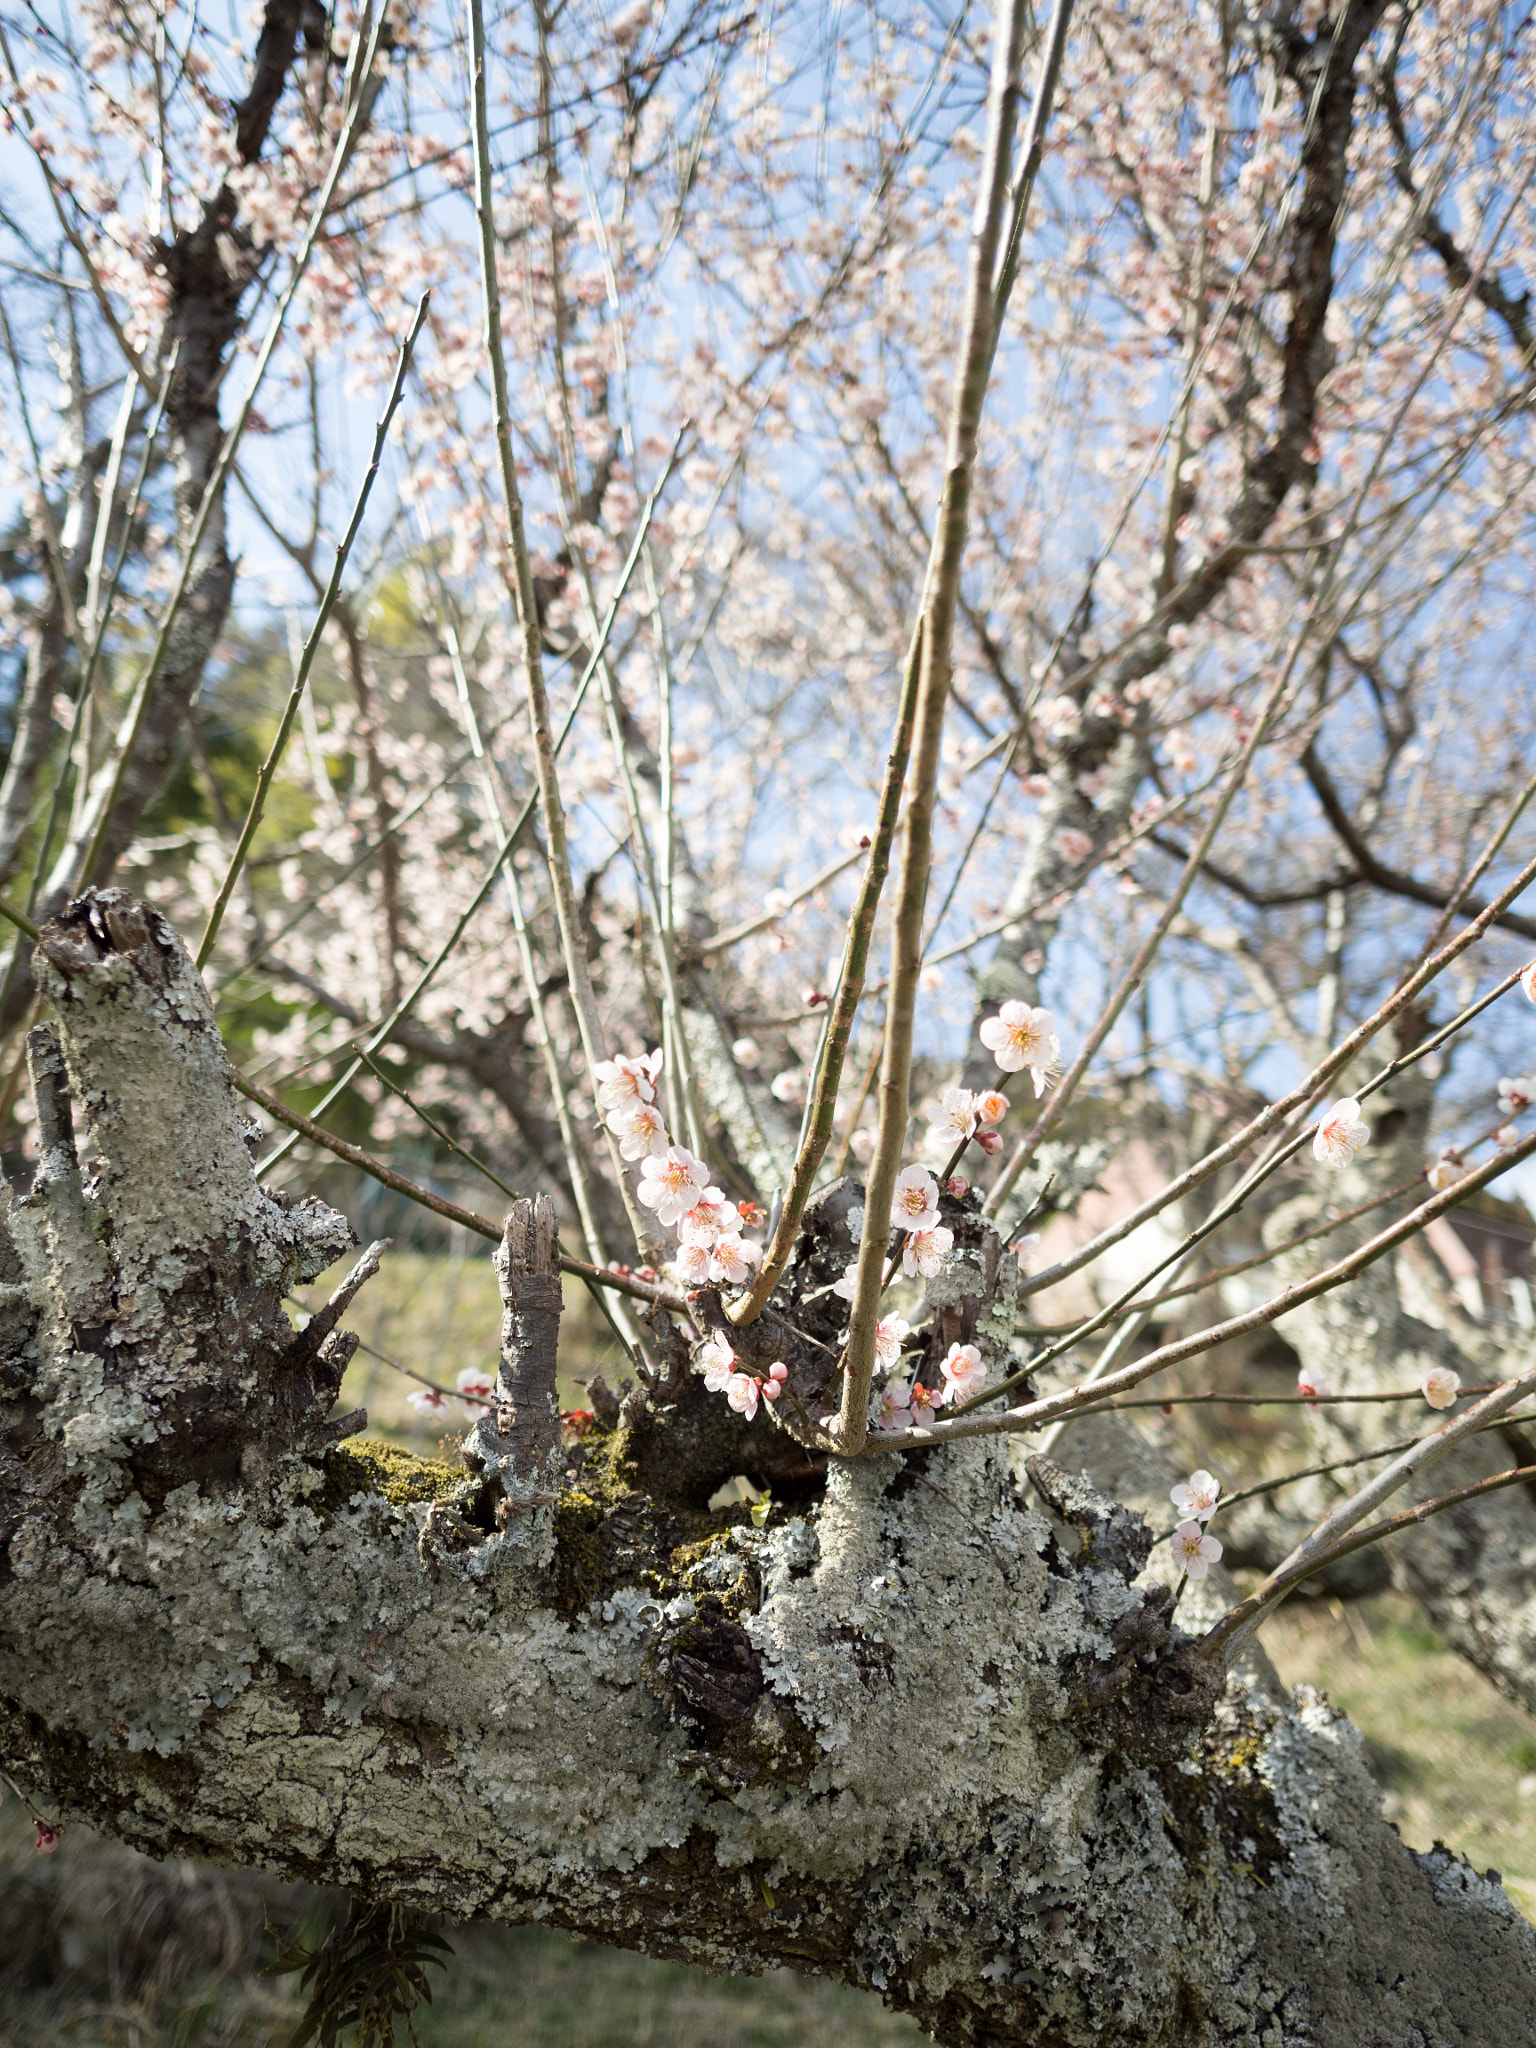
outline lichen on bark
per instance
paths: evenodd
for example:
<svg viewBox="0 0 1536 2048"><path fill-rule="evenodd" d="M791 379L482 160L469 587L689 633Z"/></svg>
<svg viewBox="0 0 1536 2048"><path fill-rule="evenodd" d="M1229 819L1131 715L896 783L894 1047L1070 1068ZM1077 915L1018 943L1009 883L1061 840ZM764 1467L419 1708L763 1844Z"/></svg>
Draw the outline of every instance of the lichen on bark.
<svg viewBox="0 0 1536 2048"><path fill-rule="evenodd" d="M486 1512L487 1474L413 1465L382 1447L331 1442L340 1331L309 1345L282 1314L282 1289L329 1262L350 1233L329 1210L282 1202L256 1184L208 1001L174 933L122 892L94 892L46 928L37 967L54 1007L67 1094L53 1083L54 1135L33 1191L14 1206L0 1431L0 1753L33 1794L154 1854L192 1853L336 1884L453 1915L533 1919L721 1970L813 1970L877 1990L948 2042L1367 2048L1527 2039L1536 1979L1536 1938L1496 1884L1446 1856L1414 1857L1383 1821L1352 1730L1320 1699L1286 1703L1251 1665L1180 1712L1158 1690L1187 1650L1146 1578L1134 1516L1064 1475L1019 1475L996 1438L908 1456L812 1464L758 1525L690 1498L685 1457L784 1457L768 1415L717 1444L690 1420L694 1379L543 1467L553 1485L503 1494L520 1512ZM958 1294L940 1313L988 1314L986 1260L981 1298Z"/></svg>

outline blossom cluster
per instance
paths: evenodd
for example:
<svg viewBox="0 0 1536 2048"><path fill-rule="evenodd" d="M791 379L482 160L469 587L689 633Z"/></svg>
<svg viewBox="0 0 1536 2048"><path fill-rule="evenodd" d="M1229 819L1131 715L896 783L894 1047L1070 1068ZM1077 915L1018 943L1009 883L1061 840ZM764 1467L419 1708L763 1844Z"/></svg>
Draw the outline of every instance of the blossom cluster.
<svg viewBox="0 0 1536 2048"><path fill-rule="evenodd" d="M735 1287L745 1286L762 1255L761 1244L742 1235L748 1212L756 1216L755 1205L731 1203L721 1190L711 1185L709 1167L682 1146L672 1143L654 1096L664 1056L657 1048L646 1055L617 1057L596 1063L597 1103L624 1159L641 1163L637 1200L655 1212L659 1224L676 1228L679 1244L673 1265L680 1282L690 1288L710 1283Z"/></svg>
<svg viewBox="0 0 1536 2048"><path fill-rule="evenodd" d="M986 1365L977 1346L952 1343L940 1366L941 1384L933 1389L915 1381L889 1380L871 1403L870 1420L874 1427L885 1430L906 1429L930 1421L941 1408L967 1400L982 1390L986 1381ZM898 1319L886 1319L877 1332L877 1360L894 1365L899 1354L900 1337L888 1336L883 1354L880 1332L886 1332L888 1323L895 1321L904 1337L908 1327Z"/></svg>
<svg viewBox="0 0 1536 2048"><path fill-rule="evenodd" d="M1205 1526L1216 1512L1220 1495L1220 1482L1208 1471L1199 1468L1184 1482L1171 1489L1170 1499L1185 1519L1172 1531L1171 1544L1174 1563L1193 1581L1200 1582L1223 1553L1223 1545Z"/></svg>
<svg viewBox="0 0 1536 2048"><path fill-rule="evenodd" d="M690 1289L707 1284L745 1287L762 1257L762 1244L743 1235L745 1224L762 1220L754 1203L733 1203L710 1182L709 1167L682 1146L672 1143L655 1099L664 1054L656 1048L647 1055L623 1056L596 1063L597 1105L625 1160L640 1162L639 1202L654 1212L659 1224L676 1229L679 1245L671 1265L679 1281ZM704 1385L708 1391L725 1393L730 1406L751 1421L761 1399L778 1400L788 1369L778 1362L761 1375L744 1368L724 1332L716 1331L705 1349Z"/></svg>

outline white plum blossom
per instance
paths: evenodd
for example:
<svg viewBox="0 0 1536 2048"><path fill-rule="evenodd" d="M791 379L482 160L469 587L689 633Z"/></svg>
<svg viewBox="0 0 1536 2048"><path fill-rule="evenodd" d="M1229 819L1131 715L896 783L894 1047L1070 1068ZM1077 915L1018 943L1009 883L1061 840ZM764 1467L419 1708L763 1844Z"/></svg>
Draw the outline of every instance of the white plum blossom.
<svg viewBox="0 0 1536 2048"><path fill-rule="evenodd" d="M726 1390L729 1382L736 1373L736 1354L722 1331L715 1331L703 1349L705 1365L704 1384L707 1391L718 1392Z"/></svg>
<svg viewBox="0 0 1536 2048"><path fill-rule="evenodd" d="M1447 1157L1441 1157L1426 1169L1426 1178L1431 1189L1436 1192L1441 1192L1453 1185L1461 1175L1462 1169L1458 1163Z"/></svg>
<svg viewBox="0 0 1536 2048"><path fill-rule="evenodd" d="M839 1279L832 1284L829 1291L834 1295L850 1303L856 1299L857 1291L857 1262L846 1267Z"/></svg>
<svg viewBox="0 0 1536 2048"><path fill-rule="evenodd" d="M1196 1520L1187 1520L1176 1528L1171 1539L1174 1562L1192 1581L1204 1580L1211 1564L1219 1560L1223 1552L1223 1545Z"/></svg>
<svg viewBox="0 0 1536 2048"><path fill-rule="evenodd" d="M609 1129L618 1139L621 1158L631 1161L664 1151L668 1144L668 1134L659 1111L654 1104L637 1102L610 1113L606 1121Z"/></svg>
<svg viewBox="0 0 1536 2048"><path fill-rule="evenodd" d="M770 1091L776 1099L790 1106L800 1106L805 1102L807 1090L807 1078L803 1068L788 1068L775 1075L770 1083Z"/></svg>
<svg viewBox="0 0 1536 2048"><path fill-rule="evenodd" d="M419 1414L445 1416L451 1412L453 1405L445 1394L432 1387L420 1387L411 1391L407 1397L408 1404Z"/></svg>
<svg viewBox="0 0 1536 2048"><path fill-rule="evenodd" d="M1536 1080L1524 1074L1510 1078L1501 1078L1498 1083L1498 1094L1501 1110L1507 1115L1517 1115L1530 1106L1536 1099Z"/></svg>
<svg viewBox="0 0 1536 2048"><path fill-rule="evenodd" d="M731 1375L724 1386L729 1406L750 1421L755 1418L761 1389L758 1381L750 1375L738 1372Z"/></svg>
<svg viewBox="0 0 1536 2048"><path fill-rule="evenodd" d="M1369 1126L1361 1113L1358 1101L1353 1098L1341 1098L1320 1121L1313 1142L1313 1154L1321 1163L1335 1169L1347 1166L1370 1138Z"/></svg>
<svg viewBox="0 0 1536 2048"><path fill-rule="evenodd" d="M761 1049L757 1040L749 1036L743 1036L733 1041L731 1050L733 1057L738 1065L749 1070L757 1068L761 1059Z"/></svg>
<svg viewBox="0 0 1536 2048"><path fill-rule="evenodd" d="M709 1168L683 1148L674 1144L661 1153L648 1155L642 1162L640 1183L637 1192L639 1201L654 1210L661 1224L674 1224L702 1198L709 1195Z"/></svg>
<svg viewBox="0 0 1536 2048"><path fill-rule="evenodd" d="M910 1386L904 1381L891 1381L875 1396L871 1406L870 1419L874 1428L887 1430L902 1429L911 1426L910 1397Z"/></svg>
<svg viewBox="0 0 1536 2048"><path fill-rule="evenodd" d="M1502 1149L1513 1145L1517 1140L1519 1135L1517 1127L1512 1124L1505 1124L1497 1129L1494 1133L1494 1141Z"/></svg>
<svg viewBox="0 0 1536 2048"><path fill-rule="evenodd" d="M941 1396L944 1402L951 1405L970 1398L984 1387L986 1379L986 1365L977 1346L955 1342L950 1345L948 1354L940 1364L945 1383Z"/></svg>
<svg viewBox="0 0 1536 2048"><path fill-rule="evenodd" d="M495 1382L482 1368L470 1367L460 1371L456 1379L456 1384L466 1412L474 1418L488 1413L488 1404L495 1390Z"/></svg>
<svg viewBox="0 0 1536 2048"><path fill-rule="evenodd" d="M1170 1493L1172 1504L1184 1515L1202 1522L1208 1520L1217 1507L1220 1491L1220 1482L1210 1473L1202 1468L1192 1473L1188 1481L1175 1486Z"/></svg>
<svg viewBox="0 0 1536 2048"><path fill-rule="evenodd" d="M726 1233L718 1237L709 1254L709 1276L711 1280L735 1287L747 1285L753 1268L762 1256L761 1246L755 1241Z"/></svg>
<svg viewBox="0 0 1536 2048"><path fill-rule="evenodd" d="M1325 1374L1320 1367L1306 1365L1298 1374L1297 1387L1299 1393L1312 1399L1326 1398L1332 1395L1332 1387Z"/></svg>
<svg viewBox="0 0 1536 2048"><path fill-rule="evenodd" d="M1522 971L1520 977L1520 985L1528 1000L1536 1005L1536 960L1532 960Z"/></svg>
<svg viewBox="0 0 1536 2048"><path fill-rule="evenodd" d="M900 1357L903 1340L910 1334L910 1324L900 1316L893 1314L880 1319L877 1324L875 1336L875 1358L877 1367L888 1371L896 1364Z"/></svg>
<svg viewBox="0 0 1536 2048"><path fill-rule="evenodd" d="M1436 1366L1426 1371L1421 1380L1420 1384L1425 1400L1433 1409L1442 1410L1452 1405L1458 1397L1461 1386L1460 1375L1452 1369L1444 1366Z"/></svg>
<svg viewBox="0 0 1536 2048"><path fill-rule="evenodd" d="M977 1125L983 1129L993 1129L1004 1120L1011 1105L1006 1094L1000 1089L989 1089L978 1093L972 1098Z"/></svg>
<svg viewBox="0 0 1536 2048"><path fill-rule="evenodd" d="M985 1020L978 1031L983 1044L991 1050L997 1065L1005 1072L1029 1071L1037 1098L1042 1095L1059 1070L1060 1050L1050 1010L1011 1000L1002 1005L998 1017Z"/></svg>
<svg viewBox="0 0 1536 2048"><path fill-rule="evenodd" d="M891 1221L893 1226L908 1232L927 1231L938 1223L938 1185L933 1175L918 1164L903 1169L897 1177L892 1198Z"/></svg>
<svg viewBox="0 0 1536 2048"><path fill-rule="evenodd" d="M710 1248L702 1243L685 1242L680 1245L672 1264L681 1283L689 1289L705 1285L712 1276L712 1256Z"/></svg>
<svg viewBox="0 0 1536 2048"><path fill-rule="evenodd" d="M734 1205L727 1203L720 1190L709 1188L676 1221L680 1243L712 1247L723 1233L740 1232L741 1219Z"/></svg>
<svg viewBox="0 0 1536 2048"><path fill-rule="evenodd" d="M636 1056L619 1055L612 1059L596 1062L592 1071L598 1086L597 1102L600 1109L610 1112L630 1104L649 1103L655 1099L655 1084L661 1068L663 1055L659 1048L648 1054Z"/></svg>
<svg viewBox="0 0 1536 2048"><path fill-rule="evenodd" d="M933 1278L938 1274L953 1243L953 1231L941 1225L936 1227L912 1229L905 1238L902 1246L903 1272L908 1277Z"/></svg>
<svg viewBox="0 0 1536 2048"><path fill-rule="evenodd" d="M969 1139L976 1129L977 1121L972 1093L967 1089L955 1087L944 1091L940 1103L940 1113L930 1121L930 1137L947 1151Z"/></svg>

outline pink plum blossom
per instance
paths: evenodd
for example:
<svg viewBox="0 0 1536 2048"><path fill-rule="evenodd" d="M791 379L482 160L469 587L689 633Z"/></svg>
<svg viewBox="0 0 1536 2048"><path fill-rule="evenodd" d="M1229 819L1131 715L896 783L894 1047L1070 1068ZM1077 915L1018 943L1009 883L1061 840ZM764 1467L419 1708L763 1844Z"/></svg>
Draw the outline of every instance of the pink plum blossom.
<svg viewBox="0 0 1536 2048"><path fill-rule="evenodd" d="M35 1836L34 1847L36 1851L45 1854L54 1853L61 1844L63 1829L62 1825L55 1827L38 1818L35 1821Z"/></svg>
<svg viewBox="0 0 1536 2048"><path fill-rule="evenodd" d="M871 1422L876 1429L891 1430L908 1428L912 1422L909 1385L902 1381L890 1381L875 1397L871 1406Z"/></svg>
<svg viewBox="0 0 1536 2048"><path fill-rule="evenodd" d="M990 1129L1000 1124L1006 1116L1011 1105L1005 1093L998 1089L988 1089L975 1094L973 1101L977 1124L984 1129Z"/></svg>
<svg viewBox="0 0 1536 2048"><path fill-rule="evenodd" d="M941 1394L943 1401L950 1405L966 1400L983 1389L986 1379L986 1366L978 1348L973 1345L950 1344L948 1355L941 1363L941 1371L946 1382Z"/></svg>
<svg viewBox="0 0 1536 2048"><path fill-rule="evenodd" d="M916 1427L926 1426L935 1420L944 1398L942 1391L914 1383L910 1389L909 1400L911 1424Z"/></svg>
<svg viewBox="0 0 1536 2048"><path fill-rule="evenodd" d="M660 1223L666 1225L674 1224L709 1192L709 1169L683 1147L672 1145L664 1153L648 1155L641 1163L641 1179L637 1192L639 1201L654 1210Z"/></svg>
<svg viewBox="0 0 1536 2048"><path fill-rule="evenodd" d="M1215 1512L1220 1494L1220 1483L1211 1473L1203 1469L1198 1469L1191 1474L1188 1481L1175 1486L1170 1493L1171 1502L1184 1515L1204 1523Z"/></svg>
<svg viewBox="0 0 1536 2048"><path fill-rule="evenodd" d="M930 1228L918 1228L910 1231L902 1244L903 1270L907 1277L933 1278L938 1274L953 1243L953 1231L941 1225Z"/></svg>
<svg viewBox="0 0 1536 2048"><path fill-rule="evenodd" d="M938 1186L934 1176L917 1164L903 1169L897 1177L892 1198L891 1223L897 1228L910 1232L930 1230L938 1221Z"/></svg>
<svg viewBox="0 0 1536 2048"><path fill-rule="evenodd" d="M1223 1552L1223 1545L1196 1520L1187 1520L1176 1527L1172 1537L1172 1551L1175 1564L1195 1582L1205 1579L1211 1564L1219 1560Z"/></svg>
<svg viewBox="0 0 1536 2048"><path fill-rule="evenodd" d="M1426 1371L1419 1385L1426 1401L1433 1409L1442 1410L1452 1405L1459 1395L1461 1384L1460 1375L1452 1369L1444 1366L1435 1366Z"/></svg>
<svg viewBox="0 0 1536 2048"><path fill-rule="evenodd" d="M1337 1102L1320 1121L1313 1142L1313 1154L1321 1163L1335 1169L1347 1166L1370 1138L1369 1126L1361 1113L1358 1101L1353 1098L1343 1098Z"/></svg>
<svg viewBox="0 0 1536 2048"><path fill-rule="evenodd" d="M776 1362L769 1367L767 1376L761 1387L762 1397L771 1402L779 1399L788 1376L788 1369L780 1362Z"/></svg>
<svg viewBox="0 0 1536 2048"><path fill-rule="evenodd" d="M998 1067L1005 1072L1029 1071L1037 1098L1042 1095L1059 1068L1060 1050L1050 1011L1017 1001L1004 1002L998 1016L983 1021L979 1033L982 1043L992 1051Z"/></svg>

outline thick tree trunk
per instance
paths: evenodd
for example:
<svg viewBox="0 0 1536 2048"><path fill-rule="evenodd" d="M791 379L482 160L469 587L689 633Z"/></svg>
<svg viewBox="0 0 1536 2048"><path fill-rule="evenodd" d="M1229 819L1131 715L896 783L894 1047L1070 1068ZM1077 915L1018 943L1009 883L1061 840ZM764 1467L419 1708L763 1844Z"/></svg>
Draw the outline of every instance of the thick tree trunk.
<svg viewBox="0 0 1536 2048"><path fill-rule="evenodd" d="M878 1989L948 2042L1370 2048L1528 2041L1536 1998L1536 1937L1500 1889L1443 1851L1414 1856L1381 1820L1355 1736L1320 1699L1287 1708L1251 1673L1213 1694L1166 1622L1167 1595L1139 1579L1148 1537L1138 1518L1038 1459L1022 1485L992 1439L906 1460L874 1457L815 1471L766 1413L749 1427L684 1374L673 1398L627 1405L622 1429L552 1458L543 1403L553 1320L534 1209L508 1228L502 1406L468 1477L374 1446L336 1443L358 1420L325 1421L349 1346L329 1314L295 1334L280 1309L283 1289L334 1259L348 1233L331 1211L283 1203L255 1183L209 1003L177 940L157 915L119 891L99 891L47 927L35 967L59 1020L35 1045L45 1149L35 1188L12 1208L0 1418L0 1754L37 1797L155 1854L191 1853L331 1882L453 1914L541 1920L646 1951L744 1972L784 1964ZM947 1280L947 1299L996 1355L1012 1324L979 1228ZM765 1526L704 1505L721 1476L774 1466L777 1503Z"/></svg>

